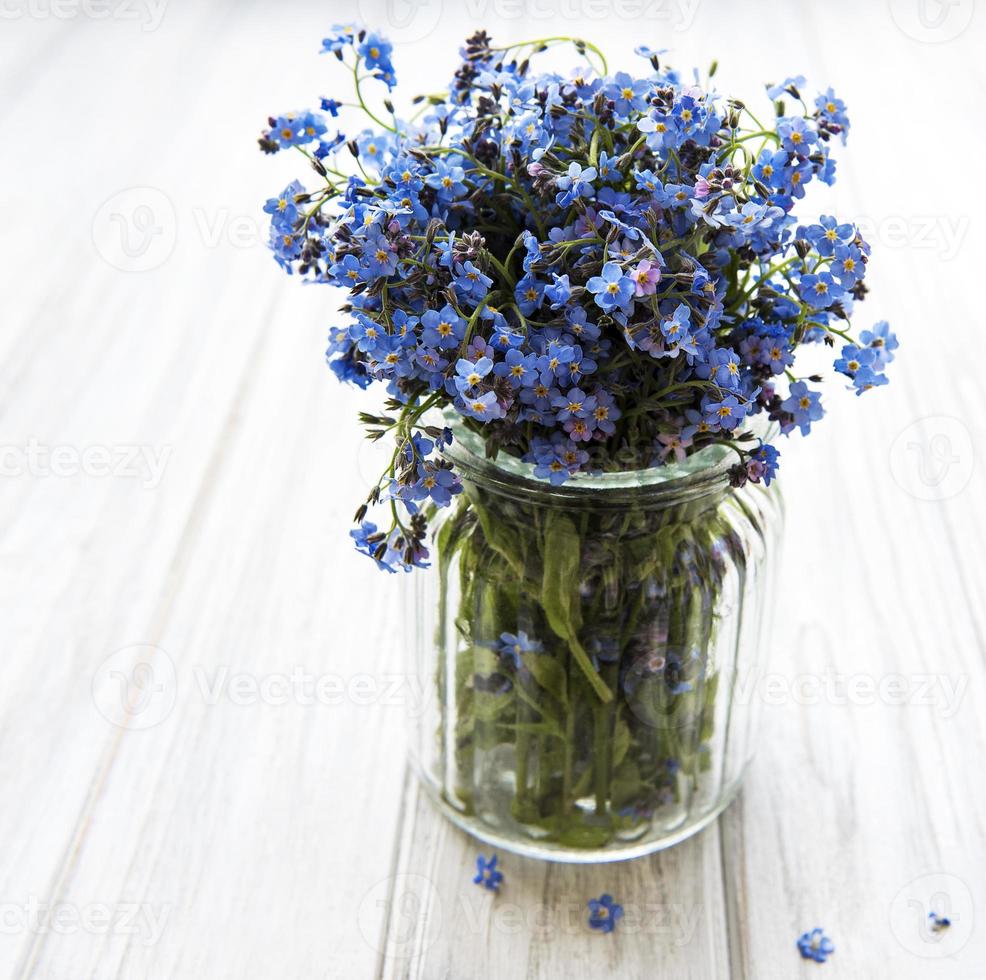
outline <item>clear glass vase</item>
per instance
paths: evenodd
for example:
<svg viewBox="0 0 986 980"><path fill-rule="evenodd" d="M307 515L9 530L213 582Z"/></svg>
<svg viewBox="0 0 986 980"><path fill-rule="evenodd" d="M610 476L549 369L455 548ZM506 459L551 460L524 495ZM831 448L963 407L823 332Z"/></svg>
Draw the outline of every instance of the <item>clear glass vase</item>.
<svg viewBox="0 0 986 980"><path fill-rule="evenodd" d="M464 492L434 518L430 569L413 573L414 671L425 687L412 741L413 760L429 794L450 819L474 835L501 848L547 859L587 862L626 859L669 846L695 833L718 815L735 795L752 752L757 699L752 697L766 648L769 586L783 514L777 487L729 488L730 449L712 446L675 465L633 472L580 476L556 487L534 477L531 466L504 456L488 461L478 436L463 430L447 452L464 483Z"/></svg>

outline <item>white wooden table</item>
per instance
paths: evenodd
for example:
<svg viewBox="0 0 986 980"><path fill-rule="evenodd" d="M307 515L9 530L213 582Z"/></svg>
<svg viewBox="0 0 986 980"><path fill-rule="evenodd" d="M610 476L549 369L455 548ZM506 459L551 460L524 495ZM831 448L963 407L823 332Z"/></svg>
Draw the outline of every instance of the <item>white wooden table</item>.
<svg viewBox="0 0 986 980"><path fill-rule="evenodd" d="M17 978L517 977L872 978L986 978L986 745L983 360L984 149L981 101L986 14L969 0L942 7L913 0L863 4L518 2L358 4L394 35L406 92L436 89L453 69L456 41L476 22L504 38L580 32L609 47L617 66L635 42L676 48L679 66L721 58L719 87L755 99L762 83L800 72L846 97L855 123L835 194L817 207L862 221L875 245L867 316L891 318L903 341L890 387L860 401L834 390L817 436L782 447L789 516L770 683L752 694L764 700L761 749L740 799L712 828L669 852L626 864L577 868L500 856L507 883L497 898L470 883L478 845L433 814L406 771L404 713L414 694L402 672L404 634L395 584L350 550L346 530L373 467L353 419L362 399L334 383L321 358L337 298L282 278L267 255L259 204L293 175L289 159L264 160L252 143L267 113L306 106L343 85L318 43L333 21L353 16L355 4L199 2L8 0L0 27L3 140L0 527L0 973ZM583 902L606 890L624 904L629 916L613 936L588 932ZM799 959L795 939L822 924L838 948L823 968ZM931 902L954 923L935 943L922 929Z"/></svg>

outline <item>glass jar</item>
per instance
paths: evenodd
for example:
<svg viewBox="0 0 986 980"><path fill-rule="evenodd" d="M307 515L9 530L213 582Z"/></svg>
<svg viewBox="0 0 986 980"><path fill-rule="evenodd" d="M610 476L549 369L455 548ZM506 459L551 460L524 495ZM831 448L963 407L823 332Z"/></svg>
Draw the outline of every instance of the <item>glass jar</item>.
<svg viewBox="0 0 986 980"><path fill-rule="evenodd" d="M431 568L413 573L414 671L425 686L412 740L412 757L429 795L450 819L473 835L502 848L546 859L586 862L626 859L669 846L697 832L724 809L736 792L752 753L756 700L752 695L766 650L770 575L783 515L778 489L751 484L739 490L729 487L727 472L735 457L727 447L710 446L679 464L633 472L577 476L557 487L535 477L531 466L503 454L495 461L485 459L481 439L464 429L445 452L463 480L464 492L432 519Z"/></svg>

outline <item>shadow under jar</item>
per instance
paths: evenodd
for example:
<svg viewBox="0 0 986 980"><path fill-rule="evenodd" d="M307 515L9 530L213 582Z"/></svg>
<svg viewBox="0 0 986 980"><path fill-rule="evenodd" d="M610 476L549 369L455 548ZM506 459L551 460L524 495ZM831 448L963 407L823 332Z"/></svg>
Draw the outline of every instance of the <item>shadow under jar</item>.
<svg viewBox="0 0 986 980"><path fill-rule="evenodd" d="M446 816L471 834L505 849L550 860L593 862L631 858L669 846L697 832L729 805L751 757L757 714L755 691L766 649L771 580L783 515L777 486L729 487L727 472L735 457L725 446L710 446L679 464L639 471L578 476L557 487L534 477L532 467L502 453L496 461L484 458L482 440L464 428L445 452L463 480L464 492L432 518L431 569L413 574L414 671L423 685L423 706L414 719L412 756L426 790Z"/></svg>

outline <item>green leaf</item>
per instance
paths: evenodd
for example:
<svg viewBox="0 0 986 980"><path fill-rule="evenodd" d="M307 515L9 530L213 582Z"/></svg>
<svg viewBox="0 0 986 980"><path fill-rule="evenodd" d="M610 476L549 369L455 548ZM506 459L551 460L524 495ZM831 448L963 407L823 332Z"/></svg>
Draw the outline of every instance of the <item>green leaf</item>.
<svg viewBox="0 0 986 980"><path fill-rule="evenodd" d="M510 723L506 722L501 722L498 726L505 729L537 736L562 737L556 726L546 722L514 722Z"/></svg>
<svg viewBox="0 0 986 980"><path fill-rule="evenodd" d="M508 526L506 522L493 517L484 505L480 503L475 492L470 497L470 503L480 523L487 545L507 561L519 580L523 581L525 574L524 556L527 549L521 536Z"/></svg>
<svg viewBox="0 0 986 980"><path fill-rule="evenodd" d="M545 520L543 553L544 564L541 600L546 617L552 630L568 643L570 651L592 687L603 702L612 702L613 693L599 676L578 638L578 630L581 625L580 566L581 541L574 524L569 518L556 512L550 512Z"/></svg>
<svg viewBox="0 0 986 980"><path fill-rule="evenodd" d="M631 734L628 724L621 718L617 718L613 739L613 767L616 768L620 765L626 756L631 744Z"/></svg>
<svg viewBox="0 0 986 980"><path fill-rule="evenodd" d="M549 512L545 521L544 567L543 572L542 601L545 613L553 630L560 636L567 637L581 626L581 606L579 592L580 540L574 524L569 518L556 512Z"/></svg>
<svg viewBox="0 0 986 980"><path fill-rule="evenodd" d="M634 762L628 761L619 767L611 784L611 796L614 807L620 807L624 805L631 804L638 800L642 790L642 784L639 769Z"/></svg>
<svg viewBox="0 0 986 980"><path fill-rule="evenodd" d="M473 700L476 720L480 722L493 722L504 712L514 706L514 699L508 694L495 694L487 692L477 692Z"/></svg>
<svg viewBox="0 0 986 980"><path fill-rule="evenodd" d="M560 663L549 655L541 653L527 653L522 656L522 661L538 684L561 702L565 703L567 699L567 692L566 673Z"/></svg>

